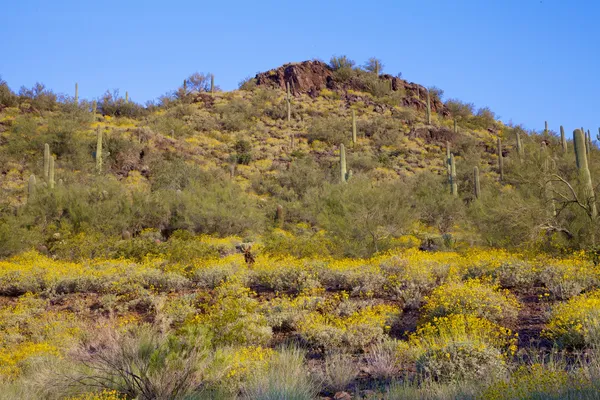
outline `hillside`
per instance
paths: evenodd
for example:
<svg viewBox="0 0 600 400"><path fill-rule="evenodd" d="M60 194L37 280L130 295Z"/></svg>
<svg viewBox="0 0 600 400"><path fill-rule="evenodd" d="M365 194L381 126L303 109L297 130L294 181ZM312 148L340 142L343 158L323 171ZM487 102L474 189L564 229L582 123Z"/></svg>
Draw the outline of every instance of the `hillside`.
<svg viewBox="0 0 600 400"><path fill-rule="evenodd" d="M237 91L220 92L217 75L193 73L175 90L144 106L110 91L94 100L58 95L40 85L14 93L0 80L0 347L0 398L105 400L144 399L429 399L598 398L600 370L597 361L600 275L595 191L600 169L600 154L589 133L551 125L537 132L501 123L492 111L455 99L444 99L443 92L385 74L375 58L359 69L346 57L333 57L329 65L318 60L287 64L244 80Z"/></svg>

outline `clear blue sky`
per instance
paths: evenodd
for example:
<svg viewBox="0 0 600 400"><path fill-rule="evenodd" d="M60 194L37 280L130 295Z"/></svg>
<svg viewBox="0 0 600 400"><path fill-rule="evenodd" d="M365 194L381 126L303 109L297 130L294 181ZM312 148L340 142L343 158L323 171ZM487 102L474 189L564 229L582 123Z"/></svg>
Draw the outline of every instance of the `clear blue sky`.
<svg viewBox="0 0 600 400"><path fill-rule="evenodd" d="M427 86L435 85L445 90L445 98L456 98L491 108L506 122L523 123L526 128L541 130L546 119L554 131L562 123L568 131L582 125L596 133L600 123L600 78L600 1L536 0L423 0L343 1L175 1L90 1L3 0L0 9L0 74L15 91L23 85L30 87L38 80L56 92L72 94L75 81L79 83L80 97L93 99L108 89L127 90L133 100L143 103L178 87L184 78L194 72L213 72L219 85L226 90L235 89L242 78L289 62L317 58L328 61L331 55L347 55L361 64L372 55L383 60L385 73L402 73L404 78Z"/></svg>

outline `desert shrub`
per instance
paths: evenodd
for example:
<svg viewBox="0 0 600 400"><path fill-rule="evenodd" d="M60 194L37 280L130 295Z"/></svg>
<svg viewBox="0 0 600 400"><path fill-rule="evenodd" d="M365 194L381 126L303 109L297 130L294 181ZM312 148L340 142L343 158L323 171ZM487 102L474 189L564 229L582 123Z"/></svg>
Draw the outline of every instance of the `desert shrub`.
<svg viewBox="0 0 600 400"><path fill-rule="evenodd" d="M344 391L348 386L357 376L359 372L359 368L351 355L340 353L333 353L326 356L325 361L325 367L324 376L327 388L334 392Z"/></svg>
<svg viewBox="0 0 600 400"><path fill-rule="evenodd" d="M539 228L547 218L547 211L540 199L521 192L510 186L504 186L500 188L493 186L482 192L482 197L468 208L468 214L471 222L477 230L482 240L489 245L499 247L520 247L526 244L536 244L540 238L540 232Z"/></svg>
<svg viewBox="0 0 600 400"><path fill-rule="evenodd" d="M595 291L590 293L578 296L573 298L567 302L559 304L552 309L551 316L547 328L544 330L543 335L553 340L561 347L574 348L579 348L597 346L600 342L600 291Z"/></svg>
<svg viewBox="0 0 600 400"><path fill-rule="evenodd" d="M36 110L41 111L53 111L57 106L58 97L54 92L46 88L44 84L38 82L30 89L23 86L20 88L19 93L20 103L27 102Z"/></svg>
<svg viewBox="0 0 600 400"><path fill-rule="evenodd" d="M518 314L519 304L515 297L507 291L502 291L496 286L486 284L479 280L475 279L464 282L448 282L436 288L426 299L426 303L422 311L422 321L432 321L437 318L455 314L462 314L473 315L499 323L505 323L515 321Z"/></svg>
<svg viewBox="0 0 600 400"><path fill-rule="evenodd" d="M400 371L406 367L403 362L402 358L398 356L401 352L401 348L407 346L407 342L402 342L395 339L385 338L379 343L374 344L366 355L367 363L371 372L375 378L382 379L389 379L400 374Z"/></svg>
<svg viewBox="0 0 600 400"><path fill-rule="evenodd" d="M412 203L415 204L420 220L427 225L436 227L440 233L444 234L452 231L456 223L461 220L464 213L464 204L460 199L451 195L450 190L447 184L447 178L436 175L430 172L423 172L414 178L413 185Z"/></svg>
<svg viewBox="0 0 600 400"><path fill-rule="evenodd" d="M368 346L381 340L384 336L388 321L397 310L390 306L383 305L379 306L367 307L346 317L341 317L326 313L313 312L307 315L305 319L298 323L298 333L311 345L327 352L334 351L343 351L354 352L363 350Z"/></svg>
<svg viewBox="0 0 600 400"><path fill-rule="evenodd" d="M378 147L387 146L394 146L398 144L403 135L403 125L399 120L382 117L377 117L360 123L357 128L367 137L372 138L374 145Z"/></svg>
<svg viewBox="0 0 600 400"><path fill-rule="evenodd" d="M320 211L318 220L330 236L332 241L341 251L343 256L362 257L387 249L392 238L401 235L413 220L412 211L407 203L406 194L401 185L396 182L373 185L367 179L356 177L344 185L328 185L320 201Z"/></svg>
<svg viewBox="0 0 600 400"><path fill-rule="evenodd" d="M276 330L286 332L296 330L298 323L304 319L309 312L315 311L323 300L323 297L300 294L302 295L294 297L283 295L274 298L264 305L262 312L266 317L270 326Z"/></svg>
<svg viewBox="0 0 600 400"><path fill-rule="evenodd" d="M304 362L304 355L300 349L296 348L287 348L279 351L274 354L266 370L262 371L257 371L243 388L243 394L245 399L259 400L276 400L280 399L299 400L310 400L314 399L319 391L317 383L310 376Z"/></svg>
<svg viewBox="0 0 600 400"><path fill-rule="evenodd" d="M315 273L290 259L283 258L279 259L259 259L249 274L249 283L251 287L258 289L278 292L297 293L307 290L319 288L320 284Z"/></svg>
<svg viewBox="0 0 600 400"><path fill-rule="evenodd" d="M192 136L194 132L191 125L184 120L170 115L166 114L152 117L150 120L150 126L154 132L162 134L160 135L178 138Z"/></svg>
<svg viewBox="0 0 600 400"><path fill-rule="evenodd" d="M567 300L581 293L598 286L600 276L597 268L585 260L580 259L556 260L549 260L540 267L539 275L539 279L553 297L560 300Z"/></svg>
<svg viewBox="0 0 600 400"><path fill-rule="evenodd" d="M215 344L220 345L264 345L269 341L272 335L272 331L265 318L260 312L260 306L259 301L251 297L252 291L234 280L219 285L216 290L214 303L207 310L205 315L198 316L195 322L207 326L213 334Z"/></svg>
<svg viewBox="0 0 600 400"><path fill-rule="evenodd" d="M254 115L254 111L249 102L239 98L235 98L227 103L217 106L217 111L221 118L221 127L226 131L232 132L244 130L248 128L252 118Z"/></svg>
<svg viewBox="0 0 600 400"><path fill-rule="evenodd" d="M347 56L343 55L344 56L332 56L329 63L330 68L333 70L333 76L336 81L341 83L346 82L355 74L353 70L355 63L354 61L349 59Z"/></svg>
<svg viewBox="0 0 600 400"><path fill-rule="evenodd" d="M0 76L0 106L5 107L16 107L18 104L18 98L14 92L10 89L6 81L4 81Z"/></svg>
<svg viewBox="0 0 600 400"><path fill-rule="evenodd" d="M83 343L77 355L77 359L81 366L77 374L73 376L73 383L77 385L97 387L116 391L132 398L151 399L183 399L195 392L201 382L202 372L206 365L209 355L210 336L207 332L198 328L182 330L177 334L165 334L148 325L143 325L123 333L105 332L105 336Z"/></svg>
<svg viewBox="0 0 600 400"><path fill-rule="evenodd" d="M303 227L295 227L293 233L277 229L269 232L263 238L264 252L268 254L282 256L287 255L299 258L306 258L311 257L326 256L330 254L329 243L323 231L319 231L315 232L311 229L307 229Z"/></svg>
<svg viewBox="0 0 600 400"><path fill-rule="evenodd" d="M248 231L257 232L261 230L265 221L265 215L259 210L255 199L246 194L241 188L230 181L221 181L203 185L195 182L185 189L172 200L170 229L187 229L198 233L215 234L223 236L238 234L243 234Z"/></svg>
<svg viewBox="0 0 600 400"><path fill-rule="evenodd" d="M144 107L130 100L127 103L124 98L120 97L118 89L112 92L106 91L104 95L99 99L97 104L98 108L102 114L111 116L120 117L137 118L145 116L149 113Z"/></svg>
<svg viewBox="0 0 600 400"><path fill-rule="evenodd" d="M416 309L420 307L426 295L430 294L432 290L443 282L448 277L451 259L448 263L439 263L418 262L415 260L409 260L400 257L394 256L381 263L382 274L385 278L385 282L384 286L387 293L402 301L403 307L410 309Z"/></svg>
<svg viewBox="0 0 600 400"><path fill-rule="evenodd" d="M492 347L481 347L473 343L467 342L451 342L446 345L438 349L431 349L426 351L416 360L417 372L430 379L443 382L456 381L471 381L494 380L504 376L507 372L507 368L506 363L500 351Z"/></svg>
<svg viewBox="0 0 600 400"><path fill-rule="evenodd" d="M466 103L461 101L457 99L449 99L445 101L445 105L453 119L462 120L470 118L473 114L474 110L474 104L470 103Z"/></svg>
<svg viewBox="0 0 600 400"><path fill-rule="evenodd" d="M330 117L317 117L312 119L308 128L307 136L310 142L317 140L325 142L331 145L337 146L341 143L349 145L351 138L351 120L346 118L336 117L328 116Z"/></svg>
<svg viewBox="0 0 600 400"><path fill-rule="evenodd" d="M252 147L250 142L244 139L239 138L235 143L233 147L235 154L232 155L233 161L239 164L248 165L252 160Z"/></svg>
<svg viewBox="0 0 600 400"><path fill-rule="evenodd" d="M257 82L255 77L249 76L242 80L238 83L238 87L240 90L251 91L256 89L257 87Z"/></svg>
<svg viewBox="0 0 600 400"><path fill-rule="evenodd" d="M316 274L319 278L322 285L328 290L348 292L351 296L370 297L383 293L385 281L385 279L376 266L365 260L360 260L340 259L342 260L315 265Z"/></svg>

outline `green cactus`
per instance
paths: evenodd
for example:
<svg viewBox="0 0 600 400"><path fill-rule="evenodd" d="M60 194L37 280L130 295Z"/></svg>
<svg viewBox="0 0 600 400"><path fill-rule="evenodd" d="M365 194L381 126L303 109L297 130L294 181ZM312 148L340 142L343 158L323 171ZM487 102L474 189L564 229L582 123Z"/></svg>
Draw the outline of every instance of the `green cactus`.
<svg viewBox="0 0 600 400"><path fill-rule="evenodd" d="M454 120L454 133L457 134L458 132L457 120L455 118Z"/></svg>
<svg viewBox="0 0 600 400"><path fill-rule="evenodd" d="M450 160L451 176L450 174L451 180L451 194L454 196L458 196L457 180L456 173L456 168L455 159L453 154L451 154L450 156Z"/></svg>
<svg viewBox="0 0 600 400"><path fill-rule="evenodd" d="M77 105L78 105L78 83L75 83L75 91L74 104Z"/></svg>
<svg viewBox="0 0 600 400"><path fill-rule="evenodd" d="M473 174L473 178L474 194L476 199L479 199L481 195L479 169L476 165L474 168Z"/></svg>
<svg viewBox="0 0 600 400"><path fill-rule="evenodd" d="M184 79L182 87L183 91L183 95L186 96L187 94L187 81L188 80Z"/></svg>
<svg viewBox="0 0 600 400"><path fill-rule="evenodd" d="M98 128L97 131L97 135L96 156L96 169L98 173L101 173L102 171L103 162L102 151L103 144L102 139L102 132L100 128Z"/></svg>
<svg viewBox="0 0 600 400"><path fill-rule="evenodd" d="M583 131L576 129L573 133L573 138L576 160L576 164L579 171L579 175L580 181L583 186L583 190L586 201L590 207L590 217L595 220L597 216L597 209L595 199L594 189L588 165L585 139Z"/></svg>
<svg viewBox="0 0 600 400"><path fill-rule="evenodd" d="M515 131L516 140L517 152L519 158L521 161L524 157L524 150L521 139L519 130L518 127Z"/></svg>
<svg viewBox="0 0 600 400"><path fill-rule="evenodd" d="M95 123L96 119L97 105L97 101L95 100L93 100L92 105L92 110L93 120Z"/></svg>
<svg viewBox="0 0 600 400"><path fill-rule="evenodd" d="M344 143L340 144L340 175L341 181L342 183L347 182L348 177L346 163L346 155Z"/></svg>
<svg viewBox="0 0 600 400"><path fill-rule="evenodd" d="M547 135L549 131L548 128L548 123L546 120L545 123L544 135Z"/></svg>
<svg viewBox="0 0 600 400"><path fill-rule="evenodd" d="M49 162L49 172L48 185L50 189L54 189L55 185L55 161L54 156L51 156Z"/></svg>
<svg viewBox="0 0 600 400"><path fill-rule="evenodd" d="M552 197L552 183L549 178L550 164L551 160L548 154L546 142L542 142L540 149L540 157L542 161L542 165L544 176L544 197L546 202L550 202L551 215L556 217L556 208L554 199Z"/></svg>
<svg viewBox="0 0 600 400"><path fill-rule="evenodd" d="M597 135L597 140L600 141L600 128L598 128L599 133Z"/></svg>
<svg viewBox="0 0 600 400"><path fill-rule="evenodd" d="M427 124L430 125L431 125L431 107L430 94L428 89L427 92L426 106L427 118Z"/></svg>
<svg viewBox="0 0 600 400"><path fill-rule="evenodd" d="M498 166L498 170L500 177L500 181L504 181L504 166L503 157L502 146L502 142L500 137L498 137L497 140L497 146Z"/></svg>
<svg viewBox="0 0 600 400"><path fill-rule="evenodd" d="M211 95L214 95L214 74L211 74L211 80L210 89Z"/></svg>
<svg viewBox="0 0 600 400"><path fill-rule="evenodd" d="M447 170L448 177L450 177L451 171L451 164L450 162L451 158L451 154L450 145L449 141L446 141L446 150L445 163Z"/></svg>
<svg viewBox="0 0 600 400"><path fill-rule="evenodd" d="M277 205L275 217L275 220L277 227L282 228L283 228L284 222L284 210L282 205Z"/></svg>
<svg viewBox="0 0 600 400"><path fill-rule="evenodd" d="M49 176L50 156L50 149L49 144L46 143L44 146L43 164L44 172L43 170L44 176L44 181L48 181Z"/></svg>
<svg viewBox="0 0 600 400"><path fill-rule="evenodd" d="M356 118L356 114L354 108L352 111L352 140L355 145L357 142L357 137Z"/></svg>
<svg viewBox="0 0 600 400"><path fill-rule="evenodd" d="M561 144L563 152L566 153L567 151L567 142L564 130L564 128L561 124L560 128Z"/></svg>
<svg viewBox="0 0 600 400"><path fill-rule="evenodd" d="M35 198L36 190L36 178L34 174L33 174L29 176L28 185L28 196L27 201L28 203Z"/></svg>
<svg viewBox="0 0 600 400"><path fill-rule="evenodd" d="M128 92L126 90L125 97L125 103L128 104L129 100Z"/></svg>

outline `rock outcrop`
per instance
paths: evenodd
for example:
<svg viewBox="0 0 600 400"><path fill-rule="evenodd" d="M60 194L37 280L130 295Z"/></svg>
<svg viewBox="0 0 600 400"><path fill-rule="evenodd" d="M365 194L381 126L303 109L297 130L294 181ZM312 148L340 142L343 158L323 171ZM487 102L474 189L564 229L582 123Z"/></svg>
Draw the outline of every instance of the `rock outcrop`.
<svg viewBox="0 0 600 400"><path fill-rule="evenodd" d="M364 101L364 97L353 94L347 94L348 90L359 91L364 91L364 87L353 78L343 82L335 81L334 76L334 71L325 63L317 60L286 64L278 68L257 74L255 78L257 85L264 86L286 90L286 83L290 83L291 91L293 95L307 94L313 97L317 96L321 90L328 89L337 91L351 103L355 101ZM406 94L402 99L403 106L423 111L426 109L427 89L423 86L389 75L385 74L378 76L380 80L391 81L392 91L402 91ZM431 105L432 111L448 116L448 112L443 103L435 98L431 98ZM366 103L377 103L372 99Z"/></svg>

